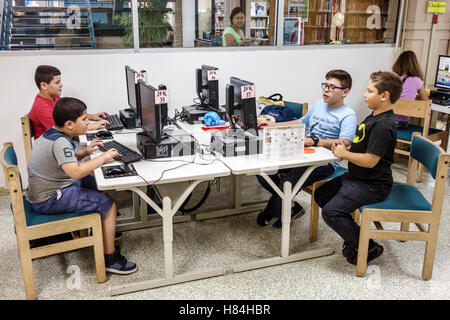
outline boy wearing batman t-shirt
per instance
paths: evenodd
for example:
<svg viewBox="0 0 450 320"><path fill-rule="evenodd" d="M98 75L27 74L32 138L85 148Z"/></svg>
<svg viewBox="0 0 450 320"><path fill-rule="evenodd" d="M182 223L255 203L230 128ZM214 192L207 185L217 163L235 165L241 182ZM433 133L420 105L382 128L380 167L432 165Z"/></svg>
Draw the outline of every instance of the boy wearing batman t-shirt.
<svg viewBox="0 0 450 320"><path fill-rule="evenodd" d="M402 82L399 76L391 72L383 72L379 71L371 74L364 96L365 101L373 113L366 118L359 126L349 150L342 144L335 143L332 147L334 155L347 160L349 172L328 182L315 191L315 200L322 209L323 220L344 239L344 246L342 253L350 264L356 264L357 259L360 227L352 220L351 213L362 206L383 201L387 198L391 190L393 182L391 166L394 160L394 150L396 142L396 124L392 106L400 97L402 90ZM381 256L384 248L370 239L367 262Z"/></svg>

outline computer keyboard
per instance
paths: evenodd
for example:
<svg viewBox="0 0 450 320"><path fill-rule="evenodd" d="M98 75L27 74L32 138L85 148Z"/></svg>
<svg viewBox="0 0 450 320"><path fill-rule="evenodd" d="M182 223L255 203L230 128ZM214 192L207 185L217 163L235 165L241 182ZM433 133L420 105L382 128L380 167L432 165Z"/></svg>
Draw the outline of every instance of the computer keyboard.
<svg viewBox="0 0 450 320"><path fill-rule="evenodd" d="M120 155L119 157L115 157L115 159L123 162L126 164L139 161L143 159L143 156L139 153L114 140L112 141L108 141L103 143L103 146L98 146L99 150L104 151L104 152L113 148L117 149Z"/></svg>
<svg viewBox="0 0 450 320"><path fill-rule="evenodd" d="M440 99L432 99L432 102L436 104L438 104L444 106L450 106L450 100Z"/></svg>
<svg viewBox="0 0 450 320"><path fill-rule="evenodd" d="M117 114L112 114L114 115L108 115L106 118L106 120L110 122L110 125L106 125L105 128L110 131L118 130L122 130L124 127L123 123L122 122Z"/></svg>

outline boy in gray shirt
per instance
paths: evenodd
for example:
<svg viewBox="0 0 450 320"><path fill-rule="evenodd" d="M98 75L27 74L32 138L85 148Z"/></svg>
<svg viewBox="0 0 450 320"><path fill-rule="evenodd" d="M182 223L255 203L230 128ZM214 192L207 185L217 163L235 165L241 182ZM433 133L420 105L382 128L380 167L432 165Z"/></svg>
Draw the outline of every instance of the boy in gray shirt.
<svg viewBox="0 0 450 320"><path fill-rule="evenodd" d="M101 143L100 141L95 141L88 147L77 152L72 137L85 134L89 121L87 117L86 106L82 101L74 98L61 98L55 105L53 112L53 118L56 125L46 130L42 136L37 139L31 153L28 167L29 183L27 198L31 203L34 211L41 214L57 214L71 212L99 212L102 218L102 225L105 259L106 271L121 274L130 274L137 270L136 264L128 261L120 253L120 248L114 245L114 237L116 224L117 208L113 200L108 196L98 191L96 185L95 180L92 175L94 170L119 155L118 150L112 149L93 159L83 162L79 161L94 152Z"/></svg>

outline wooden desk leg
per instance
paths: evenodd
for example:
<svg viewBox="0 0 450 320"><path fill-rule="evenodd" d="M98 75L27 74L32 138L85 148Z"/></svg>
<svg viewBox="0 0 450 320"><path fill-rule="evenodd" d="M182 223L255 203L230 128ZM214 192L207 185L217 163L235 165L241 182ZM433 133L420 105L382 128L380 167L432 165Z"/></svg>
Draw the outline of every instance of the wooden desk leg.
<svg viewBox="0 0 450 320"><path fill-rule="evenodd" d="M290 234L291 212L291 205L293 196L292 193L292 186L290 182L286 181L283 186L282 209L282 227L281 250L281 257L284 258L289 256L289 246Z"/></svg>

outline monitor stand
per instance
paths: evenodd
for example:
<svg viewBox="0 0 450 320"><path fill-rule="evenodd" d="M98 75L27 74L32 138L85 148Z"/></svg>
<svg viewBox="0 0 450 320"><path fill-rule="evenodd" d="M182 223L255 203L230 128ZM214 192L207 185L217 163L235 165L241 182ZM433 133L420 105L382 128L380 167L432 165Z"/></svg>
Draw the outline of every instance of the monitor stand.
<svg viewBox="0 0 450 320"><path fill-rule="evenodd" d="M130 129L139 128L141 127L140 122L140 120L136 112L132 109L124 109L119 111L119 116L126 129Z"/></svg>
<svg viewBox="0 0 450 320"><path fill-rule="evenodd" d="M217 112L219 116L222 120L225 120L225 116L226 112L225 108L223 106L219 107L219 110L216 109L208 106L192 105L190 106L186 106L182 107L182 112L185 116L188 122L188 123L193 124L196 122L200 121L204 122L204 115L209 112L212 111Z"/></svg>

